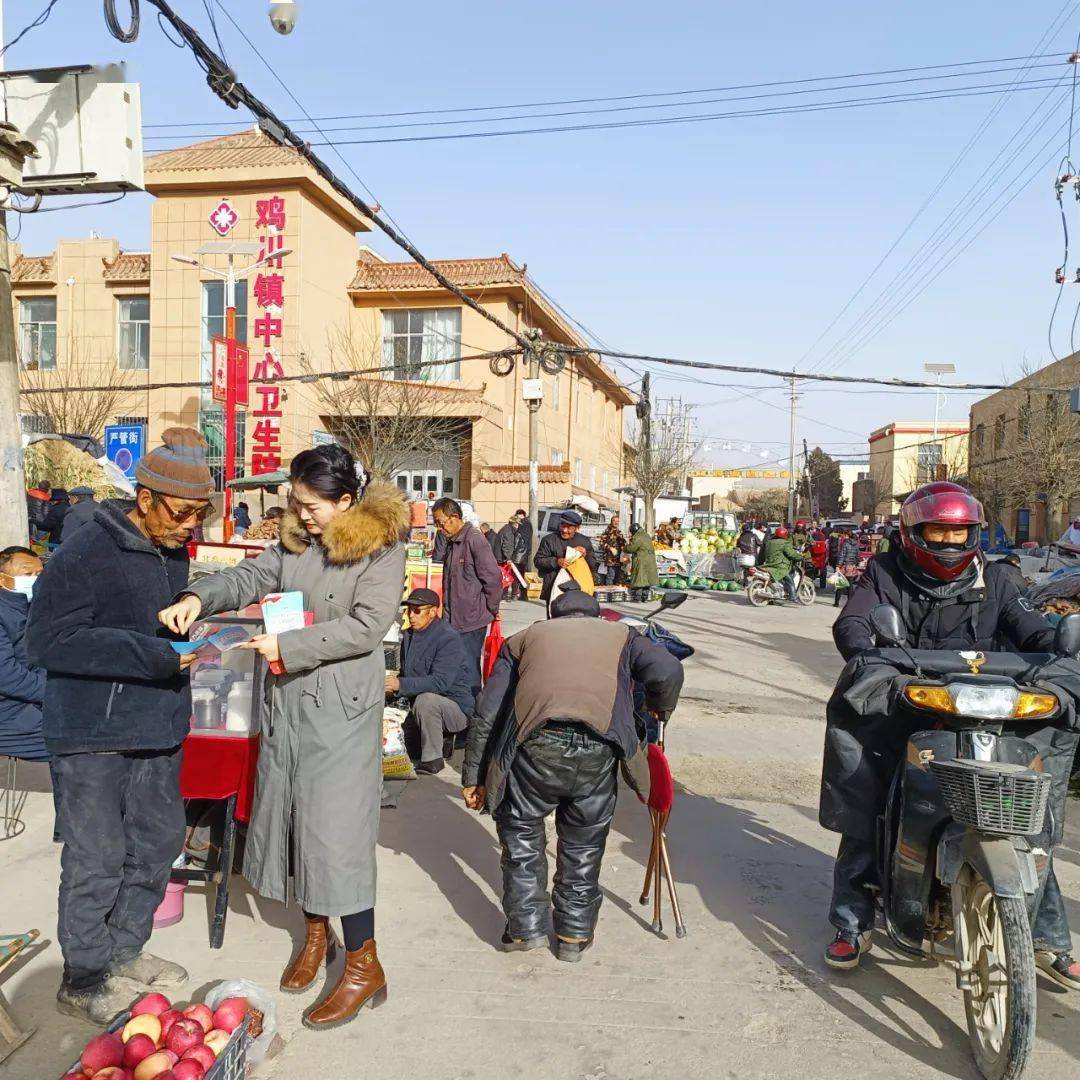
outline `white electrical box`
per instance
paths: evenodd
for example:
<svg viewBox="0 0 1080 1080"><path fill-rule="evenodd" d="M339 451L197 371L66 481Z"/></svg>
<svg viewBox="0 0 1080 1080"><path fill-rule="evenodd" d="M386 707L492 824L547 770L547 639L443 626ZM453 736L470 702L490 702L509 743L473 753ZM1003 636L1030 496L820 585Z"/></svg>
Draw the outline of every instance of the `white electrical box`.
<svg viewBox="0 0 1080 1080"><path fill-rule="evenodd" d="M522 399L527 402L542 402L544 397L543 383L542 379L524 379L522 382Z"/></svg>
<svg viewBox="0 0 1080 1080"><path fill-rule="evenodd" d="M5 117L37 150L39 157L26 159L20 191L58 194L87 192L106 193L144 189L140 85L124 82L124 65L89 66L0 74Z"/></svg>

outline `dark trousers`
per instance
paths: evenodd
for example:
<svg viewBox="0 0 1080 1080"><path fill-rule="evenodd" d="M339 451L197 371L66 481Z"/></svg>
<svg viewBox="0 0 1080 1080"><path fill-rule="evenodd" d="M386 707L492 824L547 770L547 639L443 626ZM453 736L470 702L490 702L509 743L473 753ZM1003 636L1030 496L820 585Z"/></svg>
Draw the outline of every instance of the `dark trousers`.
<svg viewBox="0 0 1080 1080"><path fill-rule="evenodd" d="M873 929L875 919L874 895L868 887L879 885L874 842L842 835L834 869L834 886L828 921L837 929L860 933ZM1070 951L1071 939L1063 900L1050 859L1032 927L1032 936L1036 947L1056 952Z"/></svg>
<svg viewBox="0 0 1080 1080"><path fill-rule="evenodd" d="M505 796L493 814L502 849L503 905L510 937L522 939L545 936L548 922L547 865L544 818L554 811L557 836L556 869L551 897L555 933L567 939L592 938L602 900L598 877L617 798L616 759L613 748L583 728L548 726L527 740L519 750L508 775Z"/></svg>
<svg viewBox="0 0 1080 1080"><path fill-rule="evenodd" d="M57 830L63 844L59 896L58 938L64 959L64 983L77 990L92 987L103 981L112 963L126 962L139 954L151 935L154 912L163 899L171 867L183 847L186 819L179 789L180 749L167 752L58 755L51 760L52 781L59 794Z"/></svg>
<svg viewBox="0 0 1080 1080"><path fill-rule="evenodd" d="M470 691L474 700L478 697L481 687L481 660L483 647L487 632L487 626L475 630L461 633L460 635L471 675Z"/></svg>
<svg viewBox="0 0 1080 1080"><path fill-rule="evenodd" d="M468 718L456 702L432 692L424 692L415 698L407 725L410 721L417 726L420 742L420 761L428 762L445 756L443 752L444 737L467 730Z"/></svg>

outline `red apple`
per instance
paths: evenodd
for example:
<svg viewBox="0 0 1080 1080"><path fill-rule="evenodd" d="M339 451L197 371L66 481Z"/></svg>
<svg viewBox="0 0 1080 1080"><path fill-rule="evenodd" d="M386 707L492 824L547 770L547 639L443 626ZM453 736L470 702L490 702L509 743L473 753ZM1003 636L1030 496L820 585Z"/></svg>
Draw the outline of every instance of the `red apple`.
<svg viewBox="0 0 1080 1080"><path fill-rule="evenodd" d="M123 1059L124 1045L120 1038L112 1033L103 1033L90 1040L83 1052L80 1060L84 1073L91 1076L95 1073L112 1066L119 1066Z"/></svg>
<svg viewBox="0 0 1080 1080"><path fill-rule="evenodd" d="M156 1080L161 1074L171 1071L172 1064L174 1063L167 1052L163 1050L155 1053L146 1058L135 1067L134 1074L134 1080Z"/></svg>
<svg viewBox="0 0 1080 1080"><path fill-rule="evenodd" d="M203 1068L205 1072L209 1072L216 1059L216 1056L211 1048L205 1045L199 1045L187 1051L182 1057L181 1062L193 1060L199 1063Z"/></svg>
<svg viewBox="0 0 1080 1080"><path fill-rule="evenodd" d="M182 1018L184 1014L175 1008L170 1008L159 1017L161 1023L162 1035L163 1037L167 1036L170 1029L177 1020Z"/></svg>
<svg viewBox="0 0 1080 1080"><path fill-rule="evenodd" d="M231 1037L229 1032L219 1029L213 1029L206 1034L205 1039L205 1043L214 1053L215 1057L219 1057L227 1045Z"/></svg>
<svg viewBox="0 0 1080 1080"><path fill-rule="evenodd" d="M176 1064L180 1059L180 1055L170 1049L166 1048L161 1051L170 1059L170 1066Z"/></svg>
<svg viewBox="0 0 1080 1080"><path fill-rule="evenodd" d="M121 1034L121 1038L124 1043L128 1042L135 1036L139 1034L145 1035L153 1041L157 1047L161 1044L161 1023L159 1018L152 1014L143 1014L129 1020L125 1025Z"/></svg>
<svg viewBox="0 0 1080 1080"><path fill-rule="evenodd" d="M132 1006L130 1013L132 1017L143 1014L151 1014L159 1017L171 1008L171 1003L163 994L155 992L144 996Z"/></svg>
<svg viewBox="0 0 1080 1080"><path fill-rule="evenodd" d="M159 1074L155 1080L176 1080L175 1073L170 1069L163 1073Z"/></svg>
<svg viewBox="0 0 1080 1080"><path fill-rule="evenodd" d="M157 1046L150 1036L141 1032L132 1036L124 1046L123 1066L132 1070L140 1062L157 1050Z"/></svg>
<svg viewBox="0 0 1080 1080"><path fill-rule="evenodd" d="M181 1018L174 1023L165 1039L165 1047L181 1056L188 1050L195 1046L202 1044L204 1040L204 1030L197 1020L189 1018Z"/></svg>
<svg viewBox="0 0 1080 1080"><path fill-rule="evenodd" d="M85 1080L86 1076L84 1072L80 1071L78 1072L70 1072L61 1077L61 1080Z"/></svg>
<svg viewBox="0 0 1080 1080"><path fill-rule="evenodd" d="M182 1012L184 1016L198 1021L204 1032L210 1032L214 1027L213 1014L209 1008L203 1003L199 1003L190 1006Z"/></svg>
<svg viewBox="0 0 1080 1080"><path fill-rule="evenodd" d="M230 1033L236 1029L242 1022L248 1010L248 1000L243 997L231 997L221 1001L213 1014L214 1028L224 1030Z"/></svg>
<svg viewBox="0 0 1080 1080"><path fill-rule="evenodd" d="M205 1075L205 1071L202 1065L199 1061L192 1058L183 1059L174 1066L173 1071L176 1080L202 1080Z"/></svg>
<svg viewBox="0 0 1080 1080"><path fill-rule="evenodd" d="M94 1074L91 1080L131 1080L132 1075L128 1070L118 1067L109 1067Z"/></svg>

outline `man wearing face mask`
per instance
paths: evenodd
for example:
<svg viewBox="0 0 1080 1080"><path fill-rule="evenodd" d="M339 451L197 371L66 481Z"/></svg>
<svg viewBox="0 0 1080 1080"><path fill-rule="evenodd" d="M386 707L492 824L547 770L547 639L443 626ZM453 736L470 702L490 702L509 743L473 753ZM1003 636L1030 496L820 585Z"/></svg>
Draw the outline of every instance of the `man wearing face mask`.
<svg viewBox="0 0 1080 1080"><path fill-rule="evenodd" d="M27 760L48 760L42 729L42 707L46 678L45 672L29 663L23 641L33 586L42 569L41 559L26 547L10 547L0 551L0 754Z"/></svg>
<svg viewBox="0 0 1080 1080"><path fill-rule="evenodd" d="M47 672L43 712L45 737L58 804L57 830L62 843L58 938L65 964L57 999L60 1012L105 1024L143 992L181 985L188 977L183 968L144 951L173 863L182 848L186 820L179 788L180 747L189 729L192 696L186 671L196 654L178 655L157 616L188 584L187 544L196 525L210 512L213 489L203 438L191 428L170 428L162 434L164 444L143 457L136 468L136 500L129 512L110 500L60 546L37 583L26 634L27 656Z"/></svg>

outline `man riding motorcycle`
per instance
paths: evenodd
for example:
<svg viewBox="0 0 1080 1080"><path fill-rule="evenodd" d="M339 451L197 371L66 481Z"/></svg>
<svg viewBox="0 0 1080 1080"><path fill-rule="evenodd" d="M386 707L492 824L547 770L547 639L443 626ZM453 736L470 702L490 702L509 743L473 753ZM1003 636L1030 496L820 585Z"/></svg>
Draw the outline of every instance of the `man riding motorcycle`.
<svg viewBox="0 0 1080 1080"><path fill-rule="evenodd" d="M782 583L786 595L789 600L795 600L795 587L791 572L810 557L805 555L794 546L789 538L788 530L781 525L765 543L761 566L769 572L773 580Z"/></svg>
<svg viewBox="0 0 1080 1080"><path fill-rule="evenodd" d="M890 604L900 612L911 649L1051 652L1055 634L1042 616L1033 610L1003 567L984 561L978 546L983 507L967 490L946 481L923 485L905 500L900 512L899 543L870 561L833 626L834 641L846 661L876 645L869 615L878 604ZM829 703L819 817L823 827L842 834L836 861L829 918L838 933L825 952L825 963L837 969L853 969L868 949L875 916L873 889L878 885L875 850L876 823L910 732L887 717L856 716L838 692ZM1042 898L1032 925L1037 965L1064 987L1080 990L1080 964L1072 960L1070 933L1051 858Z"/></svg>

